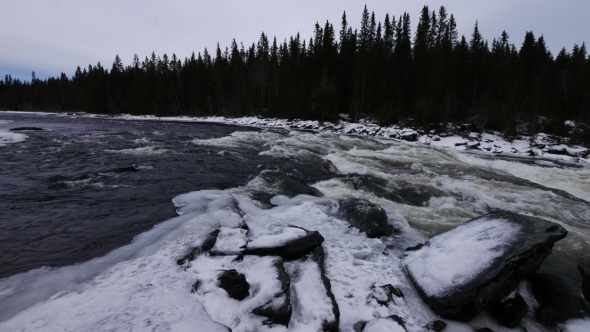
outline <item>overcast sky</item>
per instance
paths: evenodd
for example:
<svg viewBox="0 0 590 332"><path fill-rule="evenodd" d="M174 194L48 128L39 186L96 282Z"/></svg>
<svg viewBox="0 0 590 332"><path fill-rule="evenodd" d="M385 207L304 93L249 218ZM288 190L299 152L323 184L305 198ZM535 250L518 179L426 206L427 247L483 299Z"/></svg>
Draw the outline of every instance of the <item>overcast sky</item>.
<svg viewBox="0 0 590 332"><path fill-rule="evenodd" d="M526 31L533 31L537 37L543 34L550 50L556 55L563 46L570 51L575 43L590 42L590 0L455 0L433 1L398 0L364 1L340 0L243 0L239 1L219 0L204 1L188 0L0 0L0 78L8 74L29 81L32 70L41 78L57 76L63 71L70 77L78 65L83 67L100 62L109 69L115 56L119 55L125 65L130 64L135 53L143 59L154 51L158 55L174 53L182 59L194 52L202 52L205 47L213 52L218 41L223 50L234 39L247 45L257 41L262 31L280 41L298 32L307 40L312 34L315 22L325 23L329 19L336 31L340 30L342 12L346 11L350 25L358 29L364 4L382 21L387 13L397 18L405 11L410 13L413 30L417 22L422 6L427 4L431 11L443 5L457 18L459 33L469 38L477 19L483 37L490 41L505 29L510 36L510 42L520 47Z"/></svg>

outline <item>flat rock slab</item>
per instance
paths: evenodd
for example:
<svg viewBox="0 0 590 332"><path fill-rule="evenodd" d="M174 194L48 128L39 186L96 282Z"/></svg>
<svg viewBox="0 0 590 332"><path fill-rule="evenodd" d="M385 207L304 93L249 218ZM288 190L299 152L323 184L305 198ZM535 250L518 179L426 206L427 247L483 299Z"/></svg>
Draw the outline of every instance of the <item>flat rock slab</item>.
<svg viewBox="0 0 590 332"><path fill-rule="evenodd" d="M309 231L302 228L301 227L286 227L282 233L273 235L267 235L261 236L248 243L244 255L271 256L279 256L285 259L295 259L303 256L323 243L324 238L318 231Z"/></svg>
<svg viewBox="0 0 590 332"><path fill-rule="evenodd" d="M292 307L290 301L290 278L286 271L282 261L280 258L276 258L273 264L275 279L280 285L280 286L270 299L262 305L256 308L254 308L252 312L257 315L263 316L268 318L267 323L281 324L282 325L288 326L292 313Z"/></svg>
<svg viewBox="0 0 590 332"><path fill-rule="evenodd" d="M539 218L520 215L508 212L497 212L473 219L452 230L432 238L429 244L410 254L406 260L406 271L423 299L437 314L444 318L462 321L469 321L491 304L498 303L510 293L521 281L534 273L549 254L554 243L567 235L567 231L559 225Z"/></svg>
<svg viewBox="0 0 590 332"><path fill-rule="evenodd" d="M291 292L293 307L292 321L294 320L296 324L305 324L309 331L339 332L340 312L334 295L331 289L331 283L325 273L324 249L320 246L300 260L289 262L285 264L287 268L289 275L297 277L291 279Z"/></svg>

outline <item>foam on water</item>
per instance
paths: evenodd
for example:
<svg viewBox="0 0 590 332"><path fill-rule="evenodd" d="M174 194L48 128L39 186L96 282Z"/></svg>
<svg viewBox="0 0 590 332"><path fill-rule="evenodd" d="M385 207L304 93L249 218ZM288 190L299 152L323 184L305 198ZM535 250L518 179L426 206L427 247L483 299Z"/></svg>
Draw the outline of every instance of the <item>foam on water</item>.
<svg viewBox="0 0 590 332"><path fill-rule="evenodd" d="M22 142L26 140L29 136L25 134L12 132L8 130L2 129L0 129L0 147L5 146L8 144L12 144Z"/></svg>
<svg viewBox="0 0 590 332"><path fill-rule="evenodd" d="M586 168L581 168L577 169L571 168L558 169L541 167L503 160L486 160L469 155L452 153L457 159L470 165L488 168L504 172L550 188L560 189L588 202L590 202L590 169ZM543 162L540 166L546 166L548 162Z"/></svg>
<svg viewBox="0 0 590 332"><path fill-rule="evenodd" d="M158 146L147 146L143 147L133 148L127 149L115 150L105 149L104 152L117 153L136 155L154 155L163 154L168 152L168 150L160 147Z"/></svg>

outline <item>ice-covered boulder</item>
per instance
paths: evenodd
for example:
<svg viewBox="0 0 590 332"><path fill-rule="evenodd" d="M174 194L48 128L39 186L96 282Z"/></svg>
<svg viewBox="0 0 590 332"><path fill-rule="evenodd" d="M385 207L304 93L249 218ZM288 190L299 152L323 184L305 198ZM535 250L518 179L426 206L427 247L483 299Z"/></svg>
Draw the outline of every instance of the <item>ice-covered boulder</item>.
<svg viewBox="0 0 590 332"><path fill-rule="evenodd" d="M581 273L583 282L582 287L583 294L585 299L590 302L590 259L580 259L577 265L578 269Z"/></svg>
<svg viewBox="0 0 590 332"><path fill-rule="evenodd" d="M424 301L441 317L455 320L468 321L490 305L500 302L524 279L533 274L550 253L554 243L567 235L567 231L559 225L542 219L508 212L497 212L473 219L448 232L433 237L428 244L406 257L405 267L408 274Z"/></svg>
<svg viewBox="0 0 590 332"><path fill-rule="evenodd" d="M368 238L372 238L382 236L387 236L391 235L393 231L393 227L389 225L387 213L382 208L364 199L351 198L342 200L339 203L337 215L339 218L349 222L352 226L357 228L361 231L366 233Z"/></svg>
<svg viewBox="0 0 590 332"><path fill-rule="evenodd" d="M256 238L247 244L244 254L248 255L269 256L279 256L286 259L300 258L321 244L324 240L323 236L318 231L309 231L299 227L292 226L286 227L282 233L274 235L264 235Z"/></svg>

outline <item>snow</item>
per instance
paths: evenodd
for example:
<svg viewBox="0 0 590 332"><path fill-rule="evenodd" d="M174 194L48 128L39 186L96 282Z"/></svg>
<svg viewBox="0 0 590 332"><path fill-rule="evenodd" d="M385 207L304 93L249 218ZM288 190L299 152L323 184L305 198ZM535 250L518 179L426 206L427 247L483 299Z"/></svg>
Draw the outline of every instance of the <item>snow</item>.
<svg viewBox="0 0 590 332"><path fill-rule="evenodd" d="M395 321L387 318L379 318L381 319L370 320L365 326L362 332L405 332L406 330Z"/></svg>
<svg viewBox="0 0 590 332"><path fill-rule="evenodd" d="M292 303L295 303L290 328L295 331L320 331L324 321L332 321L335 319L332 310L332 305L331 301L327 295L326 290L320 278L320 271L318 265L312 261L307 261L299 264L293 263L287 263L286 266L290 274L296 276L291 282L291 291Z"/></svg>
<svg viewBox="0 0 590 332"><path fill-rule="evenodd" d="M274 235L263 235L255 239L248 243L248 249L265 248L276 247L281 246L291 241L304 237L307 233L306 231L300 228L292 227L287 227L281 233Z"/></svg>
<svg viewBox="0 0 590 332"><path fill-rule="evenodd" d="M585 318L587 319L574 319L570 320L563 324L560 324L560 329L566 332L586 332L590 330L590 318Z"/></svg>
<svg viewBox="0 0 590 332"><path fill-rule="evenodd" d="M455 291L465 284L484 273L496 258L501 257L505 251L514 245L513 241L520 230L520 225L501 219L492 219L483 217L477 220L466 223L450 231L434 237L430 240L430 244L417 251L406 259L406 268L427 295L431 297L443 297L451 291Z"/></svg>

